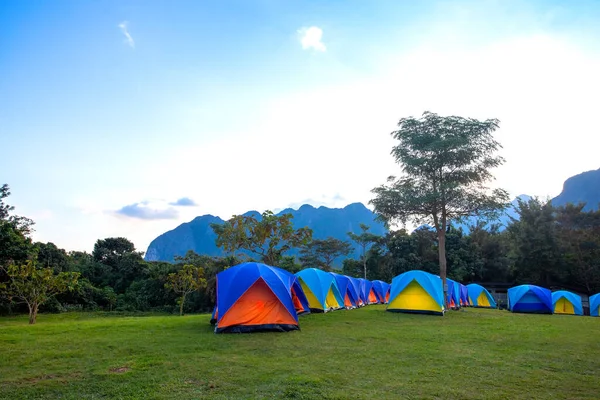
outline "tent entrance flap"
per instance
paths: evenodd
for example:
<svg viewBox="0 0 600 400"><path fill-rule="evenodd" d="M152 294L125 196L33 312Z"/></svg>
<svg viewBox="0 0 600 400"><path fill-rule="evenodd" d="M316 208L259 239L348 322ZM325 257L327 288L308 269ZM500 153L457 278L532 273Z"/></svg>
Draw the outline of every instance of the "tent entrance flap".
<svg viewBox="0 0 600 400"><path fill-rule="evenodd" d="M273 325L297 325L297 320L290 313L265 282L262 278L256 281L235 303L225 314L218 323L218 328L223 328L235 325L262 325L266 324Z"/></svg>
<svg viewBox="0 0 600 400"><path fill-rule="evenodd" d="M342 308L339 304L333 291L333 286L331 286L327 295L326 300L326 305L327 309L334 308L332 309Z"/></svg>
<svg viewBox="0 0 600 400"><path fill-rule="evenodd" d="M441 307L436 302L430 294L426 292L420 284L415 280L414 280L406 286L393 301L389 304L388 309L409 310L442 312Z"/></svg>
<svg viewBox="0 0 600 400"><path fill-rule="evenodd" d="M575 314L575 312L573 304L565 298L561 297L556 303L554 309L554 313L559 314Z"/></svg>
<svg viewBox="0 0 600 400"><path fill-rule="evenodd" d="M491 307L490 303L485 293L485 292L482 291L480 295L478 296L477 301L477 305L480 307Z"/></svg>

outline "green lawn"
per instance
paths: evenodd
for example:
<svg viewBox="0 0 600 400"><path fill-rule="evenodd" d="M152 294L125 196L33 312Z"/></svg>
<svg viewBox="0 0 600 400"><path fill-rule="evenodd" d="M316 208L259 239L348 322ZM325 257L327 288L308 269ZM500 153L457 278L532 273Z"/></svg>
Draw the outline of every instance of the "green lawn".
<svg viewBox="0 0 600 400"><path fill-rule="evenodd" d="M353 399L593 399L600 398L600 318L513 314L506 311L470 309L449 312L445 317L388 313L383 306L370 306L363 309L301 316L301 331L287 333L214 334L207 315L173 316L108 316L104 314L78 314L40 315L37 325L28 326L26 317L0 319L0 398L13 399L84 399L155 398L188 399L194 398Z"/></svg>

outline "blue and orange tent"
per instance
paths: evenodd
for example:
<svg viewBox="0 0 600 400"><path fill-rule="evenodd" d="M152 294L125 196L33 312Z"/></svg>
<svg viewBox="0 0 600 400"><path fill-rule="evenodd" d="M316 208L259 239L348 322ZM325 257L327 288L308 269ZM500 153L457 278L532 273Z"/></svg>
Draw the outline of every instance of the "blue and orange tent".
<svg viewBox="0 0 600 400"><path fill-rule="evenodd" d="M590 315L591 316L599 317L600 315L600 293L599 293L589 297Z"/></svg>
<svg viewBox="0 0 600 400"><path fill-rule="evenodd" d="M339 309L344 307L344 299L338 288L335 277L328 272L315 268L308 268L295 273L307 299L311 311L316 312L326 312Z"/></svg>
<svg viewBox="0 0 600 400"><path fill-rule="evenodd" d="M361 307L365 305L367 304L363 301L362 288L361 282L360 278L348 277L353 288L357 295L356 303L357 307Z"/></svg>
<svg viewBox="0 0 600 400"><path fill-rule="evenodd" d="M582 301L580 296L568 291L558 291L552 292L553 313L556 314L580 315L584 315L583 312Z"/></svg>
<svg viewBox="0 0 600 400"><path fill-rule="evenodd" d="M367 304L378 304L379 302L378 296L376 295L374 287L373 282L368 280L364 280L364 292L366 296L367 302Z"/></svg>
<svg viewBox="0 0 600 400"><path fill-rule="evenodd" d="M461 283L459 283L459 302L461 307L465 307L473 305L469 303L468 294L468 288L464 285Z"/></svg>
<svg viewBox="0 0 600 400"><path fill-rule="evenodd" d="M447 286L448 287L447 294L447 304L450 309L456 309L460 308L460 288L459 283L449 278L446 278Z"/></svg>
<svg viewBox="0 0 600 400"><path fill-rule="evenodd" d="M413 313L419 313L443 315L445 311L442 281L440 277L421 270L412 270L397 276L392 280L389 303L387 307L387 311Z"/></svg>
<svg viewBox="0 0 600 400"><path fill-rule="evenodd" d="M211 321L215 326L215 333L237 333L259 331L290 331L299 329L298 315L309 311L308 302L294 275L282 269L255 262L247 262L227 269L217 274L216 279L216 303Z"/></svg>
<svg viewBox="0 0 600 400"><path fill-rule="evenodd" d="M379 303L382 304L386 304L388 299L390 284L380 280L375 280L373 281L372 282L374 291Z"/></svg>
<svg viewBox="0 0 600 400"><path fill-rule="evenodd" d="M526 284L513 287L507 290L508 298L508 308L510 312L529 313L553 314L551 290L533 285Z"/></svg>
<svg viewBox="0 0 600 400"><path fill-rule="evenodd" d="M344 300L344 306L348 309L357 307L357 302L358 294L355 289L351 282L350 278L344 275L339 274L332 272L329 273L334 276L336 282L340 293Z"/></svg>
<svg viewBox="0 0 600 400"><path fill-rule="evenodd" d="M469 301L469 304L475 307L486 308L497 308L496 302L491 294L482 286L478 284L471 284L467 285Z"/></svg>

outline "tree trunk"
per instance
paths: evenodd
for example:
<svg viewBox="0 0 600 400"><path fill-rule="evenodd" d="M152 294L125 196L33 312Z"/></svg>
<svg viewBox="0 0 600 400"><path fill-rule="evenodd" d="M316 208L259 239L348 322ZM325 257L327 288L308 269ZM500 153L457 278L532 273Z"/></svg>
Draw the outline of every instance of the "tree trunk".
<svg viewBox="0 0 600 400"><path fill-rule="evenodd" d="M184 293L181 298L180 307L180 316L183 316L183 309L186 295Z"/></svg>
<svg viewBox="0 0 600 400"><path fill-rule="evenodd" d="M364 278L366 281L367 277L367 266L366 257L363 257L363 262L364 274Z"/></svg>
<svg viewBox="0 0 600 400"><path fill-rule="evenodd" d="M447 283L446 278L447 266L445 244L445 233L446 233L444 229L439 229L438 232L438 249L440 272L440 278L442 279L443 291L443 302L445 310L449 309L448 308L447 299Z"/></svg>
<svg viewBox="0 0 600 400"><path fill-rule="evenodd" d="M38 305L39 304L35 303L29 306L29 324L31 325L36 323L36 321L38 310Z"/></svg>

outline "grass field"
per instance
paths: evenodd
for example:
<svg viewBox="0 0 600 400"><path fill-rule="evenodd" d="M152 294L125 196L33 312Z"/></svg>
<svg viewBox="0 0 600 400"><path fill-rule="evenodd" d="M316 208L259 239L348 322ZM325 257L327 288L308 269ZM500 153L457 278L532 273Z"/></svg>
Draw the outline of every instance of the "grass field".
<svg viewBox="0 0 600 400"><path fill-rule="evenodd" d="M208 315L170 316L108 316L104 314L76 314L40 315L38 325L28 326L26 317L0 319L0 397L7 399L97 399L154 398L312 399L596 399L600 398L600 319L587 317L512 314L506 311L471 309L449 312L445 317L388 313L383 306L370 306L363 309L301 316L301 332L214 335Z"/></svg>

